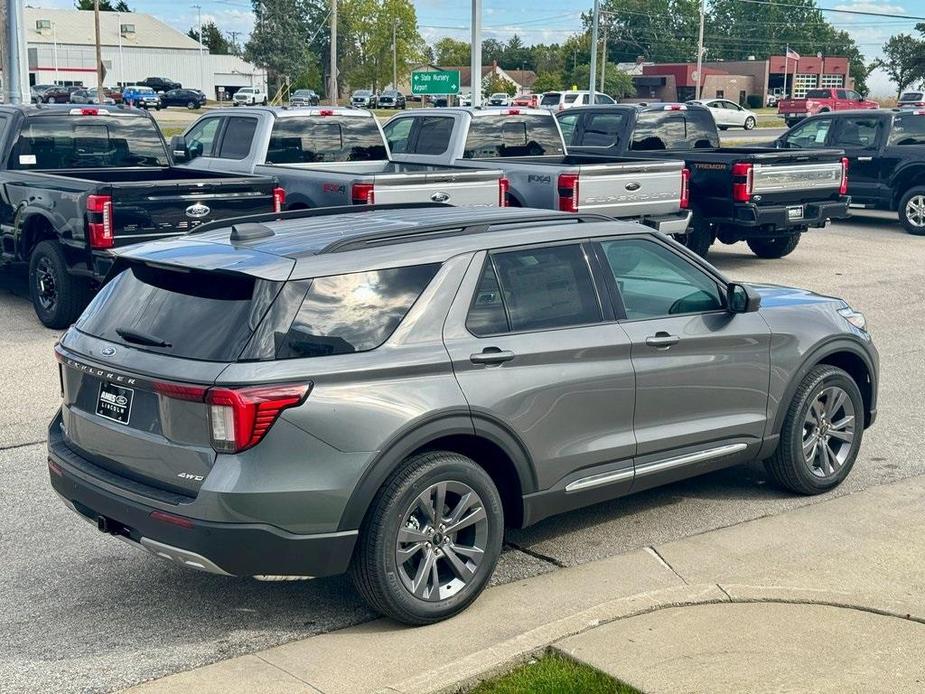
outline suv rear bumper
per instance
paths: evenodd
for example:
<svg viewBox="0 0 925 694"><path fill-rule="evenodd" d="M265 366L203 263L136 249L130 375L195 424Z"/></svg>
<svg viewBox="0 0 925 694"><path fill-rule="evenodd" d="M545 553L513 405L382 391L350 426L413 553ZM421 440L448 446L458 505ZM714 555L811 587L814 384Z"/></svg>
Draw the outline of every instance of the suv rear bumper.
<svg viewBox="0 0 925 694"><path fill-rule="evenodd" d="M201 520L184 515L183 504L177 504L175 513L129 499L91 482L72 465L76 454L66 446L59 435L49 437L48 460L51 485L69 507L104 532L114 535L138 548L188 567L214 573L242 576L283 576L320 577L344 573L349 565L359 531L348 531L323 534L297 535L266 524L252 523L221 523ZM80 458L80 463L93 464Z"/></svg>

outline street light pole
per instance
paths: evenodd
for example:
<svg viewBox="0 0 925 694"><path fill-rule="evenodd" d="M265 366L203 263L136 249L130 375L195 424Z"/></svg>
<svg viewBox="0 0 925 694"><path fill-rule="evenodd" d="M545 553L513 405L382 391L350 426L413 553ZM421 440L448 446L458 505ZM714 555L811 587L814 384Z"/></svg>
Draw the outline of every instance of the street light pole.
<svg viewBox="0 0 925 694"><path fill-rule="evenodd" d="M104 96L103 93L103 73L104 67L102 62L101 45L100 15L99 0L94 0L95 39L96 47L96 60L97 86L96 99L97 103L103 103Z"/></svg>
<svg viewBox="0 0 925 694"><path fill-rule="evenodd" d="M472 107L477 108L481 106L482 94L482 80L481 76L482 62L481 27L481 0L472 0L471 45L470 77L472 102Z"/></svg>
<svg viewBox="0 0 925 694"><path fill-rule="evenodd" d="M596 83L596 66L597 60L598 38L600 11L599 0L594 0L591 45L591 57L589 87L589 103L594 103L592 96L594 95Z"/></svg>
<svg viewBox="0 0 925 694"><path fill-rule="evenodd" d="M696 98L700 100L702 93L702 87L703 81L702 68L704 49L704 33L705 11L705 0L701 0L700 11L697 61Z"/></svg>
<svg viewBox="0 0 925 694"><path fill-rule="evenodd" d="M198 13L199 39L200 86L205 92L204 63L203 44L204 42L203 27L202 23L201 6L197 4L192 6Z"/></svg>
<svg viewBox="0 0 925 694"><path fill-rule="evenodd" d="M337 106L337 0L331 0L330 25L330 65L329 88L329 98L333 106Z"/></svg>
<svg viewBox="0 0 925 694"><path fill-rule="evenodd" d="M608 30L608 23L605 22L603 28L603 47L601 63L600 91L605 94L604 84L605 86L605 74L607 63L607 52ZM590 103L595 103L595 99L589 99Z"/></svg>
<svg viewBox="0 0 925 694"><path fill-rule="evenodd" d="M123 36L121 20L121 13L117 13L117 21L119 57L119 79L116 83L124 86L125 82L123 47Z"/></svg>
<svg viewBox="0 0 925 694"><path fill-rule="evenodd" d="M59 81L59 73L58 50L57 38L56 29L56 22L52 22L53 44L54 63L55 75L55 83L57 84Z"/></svg>
<svg viewBox="0 0 925 694"><path fill-rule="evenodd" d="M392 89L397 91L397 28L399 20L396 18L393 19L392 33L393 63L393 72Z"/></svg>

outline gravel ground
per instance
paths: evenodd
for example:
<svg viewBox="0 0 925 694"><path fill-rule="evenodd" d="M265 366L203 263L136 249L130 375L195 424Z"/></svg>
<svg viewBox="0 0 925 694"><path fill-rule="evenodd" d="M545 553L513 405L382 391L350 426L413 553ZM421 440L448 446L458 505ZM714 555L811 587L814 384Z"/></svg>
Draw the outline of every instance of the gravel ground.
<svg viewBox="0 0 925 694"><path fill-rule="evenodd" d="M0 478L5 492L0 498L0 629L0 692L63 692L106 691L227 657L354 624L371 617L345 578L277 584L210 576L173 567L102 535L65 509L48 487L44 448L45 428L58 402L58 384L51 351L57 333L39 327L26 298L20 269L0 270L0 403ZM732 278L797 285L842 296L866 313L882 359L879 421L867 434L858 463L839 495L925 472L925 436L916 404L923 403L925 328L919 310L925 303L925 239L908 236L890 215L862 213L850 222L807 234L793 256L777 261L761 261L750 255L744 245L714 247L713 262ZM790 497L767 484L761 466L739 467L553 518L529 529L507 533L508 547L494 581L504 582L767 515L820 500Z"/></svg>

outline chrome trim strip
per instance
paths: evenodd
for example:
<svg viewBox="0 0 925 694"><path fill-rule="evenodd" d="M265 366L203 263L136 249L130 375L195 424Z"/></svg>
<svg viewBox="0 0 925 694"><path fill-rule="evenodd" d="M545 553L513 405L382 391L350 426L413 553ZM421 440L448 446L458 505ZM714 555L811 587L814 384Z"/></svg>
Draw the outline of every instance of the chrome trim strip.
<svg viewBox="0 0 925 694"><path fill-rule="evenodd" d="M725 456L746 449L747 443L735 443L671 458L644 466L636 468L636 475L645 475L660 472L681 466L691 464Z"/></svg>
<svg viewBox="0 0 925 694"><path fill-rule="evenodd" d="M629 468L611 472L602 473L578 479L568 484L565 488L565 493L571 493L601 486L632 478L634 474L633 468Z"/></svg>
<svg viewBox="0 0 925 694"><path fill-rule="evenodd" d="M193 552L155 541L145 537L140 537L140 545L127 538L123 538L131 544L150 553L189 568L193 568L210 573L222 575L232 575L219 567L206 557Z"/></svg>

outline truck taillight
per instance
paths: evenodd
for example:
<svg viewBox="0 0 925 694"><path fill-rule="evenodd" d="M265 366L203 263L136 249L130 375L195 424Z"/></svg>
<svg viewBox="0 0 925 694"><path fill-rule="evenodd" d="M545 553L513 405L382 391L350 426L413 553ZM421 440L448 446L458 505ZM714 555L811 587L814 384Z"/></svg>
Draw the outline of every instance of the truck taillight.
<svg viewBox="0 0 925 694"><path fill-rule="evenodd" d="M753 165L749 163L737 163L732 166L732 176L733 180L732 189L732 194L734 202L750 202L753 190Z"/></svg>
<svg viewBox="0 0 925 694"><path fill-rule="evenodd" d="M498 182L499 188L499 207L508 207L509 180L505 177L500 177Z"/></svg>
<svg viewBox="0 0 925 694"><path fill-rule="evenodd" d="M105 249L114 247L113 224L113 208L111 195L88 195L87 202L88 223L87 224L90 247L96 249Z"/></svg>
<svg viewBox="0 0 925 694"><path fill-rule="evenodd" d="M351 196L352 204L357 205L371 205L375 203L375 199L374 184L368 183L353 183L351 190Z"/></svg>
<svg viewBox="0 0 925 694"><path fill-rule="evenodd" d="M286 197L286 191L281 187L275 187L273 190L273 211L277 213L282 211L285 205Z"/></svg>
<svg viewBox="0 0 925 694"><path fill-rule="evenodd" d="M558 208L560 211L573 212L578 212L579 178L578 174L560 174L557 181L558 197L559 197Z"/></svg>
<svg viewBox="0 0 925 694"><path fill-rule="evenodd" d="M839 195L847 195L848 191L848 172L849 162L848 158L842 158L841 163L842 164L841 179L839 191Z"/></svg>
<svg viewBox="0 0 925 694"><path fill-rule="evenodd" d="M684 167L681 172L681 185L680 208L683 209L688 209L690 201L690 170Z"/></svg>
<svg viewBox="0 0 925 694"><path fill-rule="evenodd" d="M209 407L210 435L212 447L219 453L237 453L257 445L266 435L283 410L303 404L311 388L310 384L289 384L234 388L210 388L206 394L206 402Z"/></svg>

